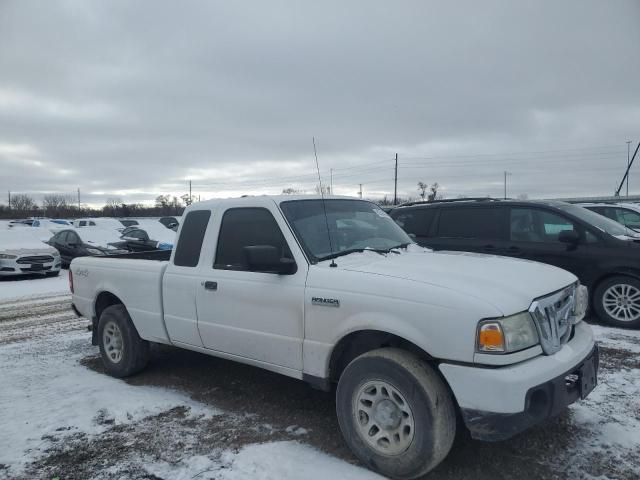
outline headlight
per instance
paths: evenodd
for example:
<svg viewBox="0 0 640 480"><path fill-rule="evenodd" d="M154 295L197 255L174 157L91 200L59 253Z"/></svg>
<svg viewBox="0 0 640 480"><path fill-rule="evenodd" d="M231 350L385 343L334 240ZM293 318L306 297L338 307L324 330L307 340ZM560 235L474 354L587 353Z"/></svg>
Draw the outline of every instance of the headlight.
<svg viewBox="0 0 640 480"><path fill-rule="evenodd" d="M478 326L477 337L477 351L480 353L510 353L526 349L539 343L538 335L532 318L528 312L525 312L508 317L481 321Z"/></svg>
<svg viewBox="0 0 640 480"><path fill-rule="evenodd" d="M102 255L105 253L102 251L97 249L91 248L86 248L87 252L93 255Z"/></svg>
<svg viewBox="0 0 640 480"><path fill-rule="evenodd" d="M0 259L16 259L17 257L17 255L1 254L0 255Z"/></svg>

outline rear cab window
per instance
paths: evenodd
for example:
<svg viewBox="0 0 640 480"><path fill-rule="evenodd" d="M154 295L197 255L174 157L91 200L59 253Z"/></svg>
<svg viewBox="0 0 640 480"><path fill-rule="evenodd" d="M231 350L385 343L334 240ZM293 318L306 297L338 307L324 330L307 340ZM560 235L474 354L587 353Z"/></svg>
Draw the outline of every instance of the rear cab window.
<svg viewBox="0 0 640 480"><path fill-rule="evenodd" d="M189 267L196 267L199 263L202 245L207 228L211 215L211 211L207 210L192 211L187 214L182 227L175 251L173 262L174 266Z"/></svg>

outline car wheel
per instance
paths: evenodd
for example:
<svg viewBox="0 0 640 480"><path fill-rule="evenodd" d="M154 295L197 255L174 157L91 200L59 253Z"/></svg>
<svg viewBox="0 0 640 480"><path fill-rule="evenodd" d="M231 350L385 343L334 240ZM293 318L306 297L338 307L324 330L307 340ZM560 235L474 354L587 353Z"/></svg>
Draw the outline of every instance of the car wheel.
<svg viewBox="0 0 640 480"><path fill-rule="evenodd" d="M594 307L600 319L609 324L614 326L626 328L640 328L640 281L632 277L624 276L615 276L604 281L596 288L594 296Z"/></svg>
<svg viewBox="0 0 640 480"><path fill-rule="evenodd" d="M148 362L149 356L149 342L141 339L136 330L124 305L108 306L101 314L98 325L98 339L102 361L107 372L111 375L118 378L132 375L144 369Z"/></svg>
<svg viewBox="0 0 640 480"><path fill-rule="evenodd" d="M346 442L358 458L371 469L391 478L400 479L411 479L424 475L440 463L450 451L456 432L456 418L454 405L448 389L435 371L426 363L411 353L399 349L383 348L363 354L351 362L340 377L337 390L336 407L339 424Z"/></svg>

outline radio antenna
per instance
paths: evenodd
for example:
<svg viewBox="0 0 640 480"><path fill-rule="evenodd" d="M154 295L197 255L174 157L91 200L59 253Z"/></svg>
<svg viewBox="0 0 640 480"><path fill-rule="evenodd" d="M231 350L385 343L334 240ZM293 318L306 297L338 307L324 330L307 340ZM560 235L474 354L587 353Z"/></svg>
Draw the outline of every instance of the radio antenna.
<svg viewBox="0 0 640 480"><path fill-rule="evenodd" d="M317 150L315 141L315 137L312 137L313 145L315 160L319 183L320 192L321 196L324 215L327 232L329 242L330 252L333 256L333 249L331 236L326 208L326 202L325 202L322 182L319 167L319 163L317 154ZM333 257L331 262L330 267L338 267Z"/></svg>

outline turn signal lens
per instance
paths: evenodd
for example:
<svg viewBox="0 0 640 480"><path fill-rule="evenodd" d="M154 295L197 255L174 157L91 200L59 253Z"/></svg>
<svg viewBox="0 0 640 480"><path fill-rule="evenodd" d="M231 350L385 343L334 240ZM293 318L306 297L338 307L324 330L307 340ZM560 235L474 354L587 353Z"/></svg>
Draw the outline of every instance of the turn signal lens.
<svg viewBox="0 0 640 480"><path fill-rule="evenodd" d="M70 292L73 294L74 294L74 287L72 270L71 269L69 265L68 276Z"/></svg>
<svg viewBox="0 0 640 480"><path fill-rule="evenodd" d="M503 332L500 324L496 322L487 322L479 325L478 336L478 350L482 352L505 352L505 341Z"/></svg>

